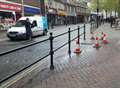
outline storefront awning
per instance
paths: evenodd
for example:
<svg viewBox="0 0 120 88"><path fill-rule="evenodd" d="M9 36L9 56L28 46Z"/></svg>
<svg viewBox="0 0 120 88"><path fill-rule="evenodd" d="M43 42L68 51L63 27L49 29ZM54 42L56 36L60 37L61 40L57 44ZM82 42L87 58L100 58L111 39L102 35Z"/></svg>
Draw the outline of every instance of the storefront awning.
<svg viewBox="0 0 120 88"><path fill-rule="evenodd" d="M39 14L40 13L40 9L36 8L29 7L25 6L24 9L25 14Z"/></svg>
<svg viewBox="0 0 120 88"><path fill-rule="evenodd" d="M48 11L48 13L55 14L57 14L57 11L55 9L49 8Z"/></svg>
<svg viewBox="0 0 120 88"><path fill-rule="evenodd" d="M67 14L65 13L67 12L58 10L57 13L58 15L65 16Z"/></svg>

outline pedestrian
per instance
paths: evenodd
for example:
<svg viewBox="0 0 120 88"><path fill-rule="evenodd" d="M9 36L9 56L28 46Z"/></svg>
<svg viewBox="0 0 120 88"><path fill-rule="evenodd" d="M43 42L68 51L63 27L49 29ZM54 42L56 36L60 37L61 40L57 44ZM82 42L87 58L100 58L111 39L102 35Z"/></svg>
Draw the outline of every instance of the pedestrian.
<svg viewBox="0 0 120 88"><path fill-rule="evenodd" d="M65 19L65 24L67 27L67 16Z"/></svg>
<svg viewBox="0 0 120 88"><path fill-rule="evenodd" d="M29 20L29 18L26 18L25 26L26 30L26 38L30 40L32 39L32 35L31 24Z"/></svg>
<svg viewBox="0 0 120 88"><path fill-rule="evenodd" d="M113 22L113 17L111 15L110 20L110 25L112 28Z"/></svg>
<svg viewBox="0 0 120 88"><path fill-rule="evenodd" d="M51 29L55 28L54 27L54 23L53 22L55 21L51 20Z"/></svg>

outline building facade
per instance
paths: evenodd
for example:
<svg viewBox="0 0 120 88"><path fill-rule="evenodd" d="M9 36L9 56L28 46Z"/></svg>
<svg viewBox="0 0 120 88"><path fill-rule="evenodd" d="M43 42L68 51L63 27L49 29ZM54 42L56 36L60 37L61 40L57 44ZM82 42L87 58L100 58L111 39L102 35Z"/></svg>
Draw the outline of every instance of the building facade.
<svg viewBox="0 0 120 88"><path fill-rule="evenodd" d="M85 20L85 15L86 17L88 13L89 14L87 11L87 2L83 0L84 1L78 0L23 0L24 6L24 14L27 15L41 14L43 10L43 13L44 11L46 18L47 16L48 24L51 25L63 25L74 24L82 22L86 21ZM5 1L0 1L0 11L6 12L9 13L9 12L12 13L13 16L9 16L12 17L16 20L21 17L22 9L22 0L3 0ZM4 6L2 6L3 4L4 2ZM44 2L44 6L40 6L43 5ZM43 1L42 3L40 2ZM1 15L3 15L2 13Z"/></svg>
<svg viewBox="0 0 120 88"><path fill-rule="evenodd" d="M21 3L14 2L6 0L2 0L1 2L0 0L0 23L1 23L5 24L3 23L7 24L16 22L22 15L21 12L22 14L22 7ZM24 11L25 15L29 15L38 14L40 13L40 8L28 5L24 5ZM16 1L18 0L14 0Z"/></svg>

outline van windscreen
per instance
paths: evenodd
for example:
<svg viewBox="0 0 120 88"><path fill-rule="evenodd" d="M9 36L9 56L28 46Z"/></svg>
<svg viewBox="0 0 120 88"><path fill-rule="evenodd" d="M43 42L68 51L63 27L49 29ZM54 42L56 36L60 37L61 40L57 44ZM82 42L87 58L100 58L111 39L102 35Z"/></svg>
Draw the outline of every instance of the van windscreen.
<svg viewBox="0 0 120 88"><path fill-rule="evenodd" d="M25 20L21 20L17 22L14 26L15 27L21 27L25 26Z"/></svg>

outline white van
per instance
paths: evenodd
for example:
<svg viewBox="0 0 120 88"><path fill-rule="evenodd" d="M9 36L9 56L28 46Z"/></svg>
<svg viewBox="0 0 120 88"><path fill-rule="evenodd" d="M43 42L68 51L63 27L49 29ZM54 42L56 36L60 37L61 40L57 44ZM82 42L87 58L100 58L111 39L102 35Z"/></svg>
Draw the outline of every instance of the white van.
<svg viewBox="0 0 120 88"><path fill-rule="evenodd" d="M7 30L7 35L11 40L16 39L26 39L26 33L25 22L26 18L29 18L30 22L32 26L31 27L32 33L32 37L35 36L40 35L41 34L46 35L48 30L46 29L48 29L47 22L46 18L43 16L30 16L26 17L22 17L17 21L15 25L14 25L10 28Z"/></svg>

